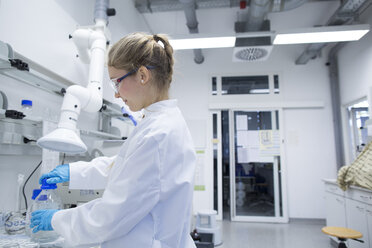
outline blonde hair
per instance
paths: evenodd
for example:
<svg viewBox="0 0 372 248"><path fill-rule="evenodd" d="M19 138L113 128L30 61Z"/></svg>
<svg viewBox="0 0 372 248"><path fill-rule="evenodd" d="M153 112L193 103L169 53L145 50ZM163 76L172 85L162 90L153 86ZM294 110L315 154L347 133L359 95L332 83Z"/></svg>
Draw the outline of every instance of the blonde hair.
<svg viewBox="0 0 372 248"><path fill-rule="evenodd" d="M161 34L151 35L144 33L133 33L124 37L114 44L110 50L108 56L108 66L129 71L137 69L141 66L154 66L154 69L150 69L155 80L156 86L159 91L168 91L172 78L174 61L173 54L173 49L166 35Z"/></svg>

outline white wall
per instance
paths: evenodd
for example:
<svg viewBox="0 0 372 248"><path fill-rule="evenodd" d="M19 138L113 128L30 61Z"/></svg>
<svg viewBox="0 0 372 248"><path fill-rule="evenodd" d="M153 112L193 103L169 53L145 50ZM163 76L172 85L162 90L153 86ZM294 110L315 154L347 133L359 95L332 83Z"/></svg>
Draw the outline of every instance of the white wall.
<svg viewBox="0 0 372 248"><path fill-rule="evenodd" d="M350 42L339 52L338 57L339 68L341 103L343 105L348 104L354 101L367 96L368 88L372 86L372 82L371 78L372 74L372 43L371 45L372 37L372 32L370 31L360 40L356 42ZM361 17L361 23L367 23L372 25L372 10L368 9Z"/></svg>
<svg viewBox="0 0 372 248"><path fill-rule="evenodd" d="M232 49L203 50L206 60L202 65L196 65L193 61L192 53L187 51L178 52L176 57L178 62L174 81L172 87L172 96L179 99L179 104L186 118L190 120L203 120L207 126L208 106L210 98L209 85L211 81L210 76L214 74L255 74L276 72L281 75L280 80L281 98L275 99L283 102L304 101L323 101L325 107L320 109L308 109L284 110L285 140L288 193L289 217L294 218L324 218L325 215L322 196L323 196L322 178L335 178L336 170L332 122L329 92L328 68L324 65L326 60L311 61L307 66L296 66L293 61L303 48L299 47L287 47L275 48L268 62L246 63L231 63ZM213 207L212 197L213 187L212 180L213 170L212 163L208 163L205 171L207 187L207 192L196 192L194 210ZM206 133L201 132L197 134L206 137ZM251 101L248 96L246 101ZM206 144L211 144L207 140Z"/></svg>
<svg viewBox="0 0 372 248"><path fill-rule="evenodd" d="M372 74L371 70L372 66L372 32L370 31L360 40L356 42L351 42L341 49L338 55L338 59L340 83L340 92L341 106L340 107L344 117L342 125L343 133L344 147L345 161L347 165L353 162L351 140L349 126L346 114L346 106L351 104L363 98L367 98L369 89L372 85L372 79L371 81ZM360 21L362 23L366 23L372 25L372 9L370 8L362 14ZM368 102L372 102L370 98Z"/></svg>
<svg viewBox="0 0 372 248"><path fill-rule="evenodd" d="M299 55L304 51L305 45L295 46L276 46L273 51L268 61L252 63L232 63L232 49L224 49L202 50L206 61L200 65L194 64L192 51L176 51L176 67L172 91L172 96L179 99L179 104L187 120L197 120L207 126L208 116L208 103L212 101L209 90L212 74L262 74L274 72L280 74L280 96L273 100L286 102L301 101L318 101L324 103L324 108L318 109L284 109L284 124L288 194L289 218L325 218L322 178L336 178L336 167L329 84L328 69L325 65L326 57L310 62L306 65L296 66L294 62ZM295 10L279 13L273 13L269 15L274 30L289 28L304 27L325 23L329 14L339 6L337 2L311 2ZM200 33L216 33L231 32L236 16L237 9L197 10ZM145 14L155 33L163 33L167 31L172 35L184 34L188 32L185 25L185 20L182 12ZM205 208L213 208L213 185L212 176L214 172L210 158L205 166L205 179L207 186L206 192L195 192L194 210ZM193 136L203 136L207 139L207 133L199 132ZM254 97L246 97L246 101L255 101ZM207 148L210 148L210 142L206 140Z"/></svg>

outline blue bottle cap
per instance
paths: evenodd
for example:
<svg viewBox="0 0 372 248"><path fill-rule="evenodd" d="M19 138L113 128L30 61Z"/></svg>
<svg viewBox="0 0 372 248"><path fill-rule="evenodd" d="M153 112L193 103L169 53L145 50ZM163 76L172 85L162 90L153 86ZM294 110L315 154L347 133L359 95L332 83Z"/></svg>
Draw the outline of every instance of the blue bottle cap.
<svg viewBox="0 0 372 248"><path fill-rule="evenodd" d="M32 106L32 101L30 100L22 100L21 103L21 105L25 105Z"/></svg>
<svg viewBox="0 0 372 248"><path fill-rule="evenodd" d="M33 192L32 196L32 200L35 200L38 195L39 195L42 190L40 189L34 189Z"/></svg>
<svg viewBox="0 0 372 248"><path fill-rule="evenodd" d="M49 184L45 181L47 180L46 178L42 180L41 190L42 189L56 189L57 187L57 185L55 184Z"/></svg>

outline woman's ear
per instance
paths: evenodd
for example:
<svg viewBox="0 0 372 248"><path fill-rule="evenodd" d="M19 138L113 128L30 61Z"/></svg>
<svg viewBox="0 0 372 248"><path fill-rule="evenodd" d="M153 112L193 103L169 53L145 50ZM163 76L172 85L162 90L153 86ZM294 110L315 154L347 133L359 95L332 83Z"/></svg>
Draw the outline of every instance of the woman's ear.
<svg viewBox="0 0 372 248"><path fill-rule="evenodd" d="M140 79L140 83L143 85L147 84L149 82L151 75L149 71L146 67L142 66L141 66L138 71L138 74L140 78L138 79Z"/></svg>

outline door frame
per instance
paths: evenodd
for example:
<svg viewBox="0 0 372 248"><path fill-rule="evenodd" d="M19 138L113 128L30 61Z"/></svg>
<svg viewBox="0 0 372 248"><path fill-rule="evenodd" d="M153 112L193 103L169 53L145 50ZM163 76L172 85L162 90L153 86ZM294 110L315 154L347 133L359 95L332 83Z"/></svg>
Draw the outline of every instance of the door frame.
<svg viewBox="0 0 372 248"><path fill-rule="evenodd" d="M213 110L209 112L210 120L209 122L211 127L212 128L208 129L213 131L213 115L216 114L217 116L217 137L213 137L213 132L211 135L211 139L212 143L211 148L212 163L214 163L213 158L214 160L214 146L216 143L217 147L217 198L218 196L217 203L217 210L216 208L217 214L216 219L218 220L222 220L223 218L223 187L222 176L223 178L222 171L222 132L221 115L221 111ZM213 193L213 197L212 198L214 203L214 191ZM214 181L213 184L214 186Z"/></svg>
<svg viewBox="0 0 372 248"><path fill-rule="evenodd" d="M235 183L233 183L235 179L235 167L230 165L230 215L232 221L255 222L264 222L287 223L289 219L288 214L287 185L284 140L284 125L283 108L267 107L256 107L242 108L210 109L211 118L216 112L218 117L217 122L218 130L217 128L219 144L217 160L218 172L218 211L217 219L221 220L223 211L222 206L223 199L222 198L222 149L221 136L222 132L221 121L221 111L225 110L229 110L229 129L230 137L229 135L230 155L230 164L235 161L234 144L234 136L232 135L234 126L233 111L278 111L279 131L281 143L280 148L281 181L279 181L278 172L278 161L276 156L274 159L273 171L274 175L274 183L280 187L279 183L281 182L282 212L282 216L278 216L280 210L279 208L279 204L275 204L275 217L253 216L236 216L235 193ZM279 187L274 187L275 202L278 202L279 196ZM213 144L212 146L212 155L213 153Z"/></svg>

